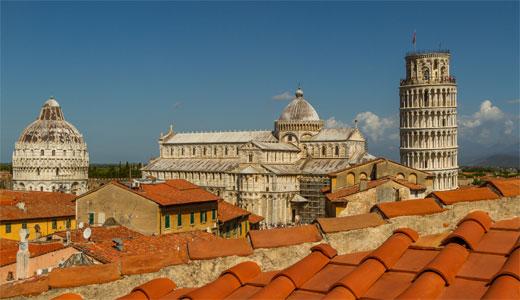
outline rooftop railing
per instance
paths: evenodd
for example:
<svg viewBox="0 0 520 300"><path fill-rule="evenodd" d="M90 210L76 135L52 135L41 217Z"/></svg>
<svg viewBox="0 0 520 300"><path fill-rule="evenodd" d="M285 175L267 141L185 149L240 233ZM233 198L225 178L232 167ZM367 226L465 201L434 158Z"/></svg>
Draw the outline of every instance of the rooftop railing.
<svg viewBox="0 0 520 300"><path fill-rule="evenodd" d="M400 85L420 84L439 83L456 83L456 78L453 76L446 76L448 77L431 78L427 80L423 79L409 78L411 79L401 79L400 81Z"/></svg>
<svg viewBox="0 0 520 300"><path fill-rule="evenodd" d="M439 49L435 50L427 49L425 50L417 50L411 51L406 53L406 56L414 56L428 54L434 54L438 53L445 54L450 54L450 50L448 49Z"/></svg>

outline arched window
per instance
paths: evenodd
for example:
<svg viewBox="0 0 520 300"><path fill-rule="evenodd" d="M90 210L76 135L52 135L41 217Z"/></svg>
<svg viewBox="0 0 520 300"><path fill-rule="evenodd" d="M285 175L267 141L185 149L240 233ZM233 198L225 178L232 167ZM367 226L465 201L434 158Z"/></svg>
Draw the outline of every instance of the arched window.
<svg viewBox="0 0 520 300"><path fill-rule="evenodd" d="M293 138L290 134L287 138L288 141L291 142Z"/></svg>
<svg viewBox="0 0 520 300"><path fill-rule="evenodd" d="M423 79L425 80L429 80L430 78L430 74L428 69L424 69L423 72Z"/></svg>
<svg viewBox="0 0 520 300"><path fill-rule="evenodd" d="M66 156L67 155L67 151L65 150L63 150L63 155Z"/></svg>
<svg viewBox="0 0 520 300"><path fill-rule="evenodd" d="M203 149L203 154L206 155L207 153L207 149L205 146Z"/></svg>
<svg viewBox="0 0 520 300"><path fill-rule="evenodd" d="M52 156L55 156L55 150L52 150Z"/></svg>
<svg viewBox="0 0 520 300"><path fill-rule="evenodd" d="M196 153L196 149L194 146L192 149L192 155L195 155Z"/></svg>
<svg viewBox="0 0 520 300"><path fill-rule="evenodd" d="M213 154L216 155L217 155L217 149L215 146L213 149Z"/></svg>
<svg viewBox="0 0 520 300"><path fill-rule="evenodd" d="M185 149L183 146L181 149L181 155L184 155L185 153Z"/></svg>
<svg viewBox="0 0 520 300"><path fill-rule="evenodd" d="M228 147L225 147L225 155L228 155Z"/></svg>
<svg viewBox="0 0 520 300"><path fill-rule="evenodd" d="M43 191L43 186L40 186L40 191Z"/></svg>
<svg viewBox="0 0 520 300"><path fill-rule="evenodd" d="M322 146L322 156L326 156L326 147L324 146Z"/></svg>
<svg viewBox="0 0 520 300"><path fill-rule="evenodd" d="M253 162L253 154L249 154L249 162Z"/></svg>
<svg viewBox="0 0 520 300"><path fill-rule="evenodd" d="M40 153L42 157L43 155L44 157L44 150L42 149Z"/></svg>
<svg viewBox="0 0 520 300"><path fill-rule="evenodd" d="M59 175L59 168L56 168L56 175Z"/></svg>
<svg viewBox="0 0 520 300"><path fill-rule="evenodd" d="M37 175L40 176L40 169L38 168L35 170L37 171Z"/></svg>
<svg viewBox="0 0 520 300"><path fill-rule="evenodd" d="M335 148L335 155L338 156L339 156L339 146L336 145Z"/></svg>

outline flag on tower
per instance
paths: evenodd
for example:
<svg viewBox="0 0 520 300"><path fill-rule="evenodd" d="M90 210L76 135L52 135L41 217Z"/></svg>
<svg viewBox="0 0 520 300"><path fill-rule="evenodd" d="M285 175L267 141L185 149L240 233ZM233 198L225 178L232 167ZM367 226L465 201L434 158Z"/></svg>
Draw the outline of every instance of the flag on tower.
<svg viewBox="0 0 520 300"><path fill-rule="evenodd" d="M416 42L416 31L414 30L412 37L412 43L415 50Z"/></svg>

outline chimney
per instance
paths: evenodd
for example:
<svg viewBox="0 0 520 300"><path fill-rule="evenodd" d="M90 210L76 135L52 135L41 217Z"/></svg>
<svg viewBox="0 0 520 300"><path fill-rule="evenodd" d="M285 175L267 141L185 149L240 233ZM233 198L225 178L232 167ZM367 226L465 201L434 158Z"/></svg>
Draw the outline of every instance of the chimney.
<svg viewBox="0 0 520 300"><path fill-rule="evenodd" d="M122 239L118 238L116 238L112 239L112 240L114 244L113 247L117 250L121 252L123 251L124 247L123 248L123 243Z"/></svg>
<svg viewBox="0 0 520 300"><path fill-rule="evenodd" d="M22 228L19 233L20 237L19 249L16 256L16 279L23 279L28 278L29 255L28 242L27 238L28 236L28 231Z"/></svg>
<svg viewBox="0 0 520 300"><path fill-rule="evenodd" d="M367 188L367 180L365 179L361 179L359 183L359 191L361 192L366 190Z"/></svg>

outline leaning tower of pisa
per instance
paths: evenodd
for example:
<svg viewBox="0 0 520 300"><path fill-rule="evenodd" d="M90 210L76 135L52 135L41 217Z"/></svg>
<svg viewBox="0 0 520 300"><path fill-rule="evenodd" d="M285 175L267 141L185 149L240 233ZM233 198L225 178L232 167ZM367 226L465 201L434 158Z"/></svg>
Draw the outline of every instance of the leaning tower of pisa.
<svg viewBox="0 0 520 300"><path fill-rule="evenodd" d="M428 51L426 52L413 52L406 55L406 78L401 80L400 85L400 158L402 164L432 173L434 177L433 190L454 190L458 186L457 139L457 88L455 78L450 75L450 51Z"/></svg>

